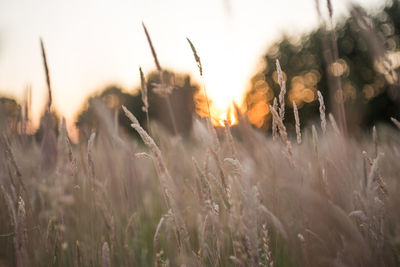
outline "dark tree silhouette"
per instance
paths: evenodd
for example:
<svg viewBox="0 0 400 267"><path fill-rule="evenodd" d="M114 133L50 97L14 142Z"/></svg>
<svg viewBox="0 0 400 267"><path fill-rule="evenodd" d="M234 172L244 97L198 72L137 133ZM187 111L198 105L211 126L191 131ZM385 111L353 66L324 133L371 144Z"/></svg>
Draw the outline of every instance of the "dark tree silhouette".
<svg viewBox="0 0 400 267"><path fill-rule="evenodd" d="M20 121L21 113L21 106L13 99L6 97L0 97L0 132L9 135L13 133L16 133L18 129L18 122Z"/></svg>
<svg viewBox="0 0 400 267"><path fill-rule="evenodd" d="M318 119L318 104L316 91L320 90L324 96L328 112L332 111L327 73L328 70L341 78L346 111L348 127L351 133L356 133L361 129L369 127L379 122L390 122L390 116L399 118L400 112L400 94L399 81L394 81L377 63L374 48L370 39L362 30L355 17L350 17L338 25L336 29L339 58L334 68L330 65L326 65L324 58L324 40L330 42L330 34L323 26L295 41L289 35L284 37L268 49L264 58L265 66L261 72L254 75L251 81L251 86L246 95L245 102L250 120L254 124L263 129L270 129L271 116L268 105L272 105L273 98L279 95L279 88L274 60L279 59L284 72L288 91L286 99L286 104L289 109L286 113L285 120L290 130L295 121L291 108L293 100L297 104L303 126ZM370 18L375 26L374 39L385 49L387 54L396 55L399 59L400 39L400 6L399 1L394 1L375 16ZM394 72L399 72L399 65Z"/></svg>
<svg viewBox="0 0 400 267"><path fill-rule="evenodd" d="M76 123L79 130L80 139L88 138L92 130L97 130L103 127L109 128L101 130L104 132L115 126L109 126L117 121L120 126L120 130L135 136L135 132L131 129L129 121L122 112L121 105L125 105L137 118L142 126L146 129L147 125L145 112L142 109L143 104L141 96L141 92L139 88L134 89L135 94L128 93L121 88L114 86L109 86L98 95L89 98L84 109L78 116ZM177 74L166 71L164 73L164 81L174 88L172 92L169 96L172 107L173 114L176 121L178 133L184 136L190 132L193 114L195 110L194 96L199 87L192 84L189 75ZM173 133L173 126L166 102L164 98L156 94L153 89L156 84L160 83L158 71L149 74L146 79L148 88L149 114L150 121L155 120L159 122L169 131ZM101 114L102 110L96 110L96 106L101 106L99 109L105 108L110 114Z"/></svg>

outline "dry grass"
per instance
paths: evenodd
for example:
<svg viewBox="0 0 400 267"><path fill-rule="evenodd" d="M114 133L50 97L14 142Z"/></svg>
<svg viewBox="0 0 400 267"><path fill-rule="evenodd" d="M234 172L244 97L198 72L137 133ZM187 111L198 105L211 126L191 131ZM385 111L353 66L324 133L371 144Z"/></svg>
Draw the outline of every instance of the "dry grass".
<svg viewBox="0 0 400 267"><path fill-rule="evenodd" d="M319 91L321 128L315 126L300 133L300 118L294 102L296 136L289 136L284 123L286 85L278 60L277 71L281 92L270 108L273 118L273 138L269 137L250 127L247 118L236 109L239 122L234 132L226 122L224 134L219 135L209 120L195 120L192 133L185 139L170 135L155 121L151 126L151 134L144 129L132 113L123 106L122 110L131 122L132 130L137 132L145 145L130 137L120 134L111 120L113 116L105 105L97 104L95 109L104 119L104 127L91 135L88 141L75 145L70 144L64 123L57 137L48 124L41 145L15 135L1 136L0 171L0 266L279 266L400 266L400 260L399 166L400 150L400 132L382 125L373 128L371 136L366 135L356 140L348 136L343 128L338 127L334 117L329 113L329 124L325 117L325 104ZM162 70L147 30L142 24L157 68L162 79ZM141 71L144 111L148 111L146 84ZM48 112L51 105L51 90L45 53L42 45L43 55L49 90ZM192 43L188 39L201 72L201 63ZM392 117L393 122L399 127L400 123ZM299 145L291 145L296 138ZM165 85L161 79L160 88Z"/></svg>
<svg viewBox="0 0 400 267"><path fill-rule="evenodd" d="M197 122L190 138L176 141L157 125L153 125L154 136L150 137L129 111L125 111L132 121L132 126L140 135L148 148L140 146L136 141L120 135L120 142L112 142L116 138L105 133L91 135L88 145L82 144L71 147L64 134L58 137L57 148L59 155L55 169L51 172L38 169L44 152L35 143L23 144L17 136L9 136L9 144L1 155L0 181L2 185L0 234L1 258L6 265L27 266L179 266L183 264L188 266L395 266L399 264L400 215L397 211L400 201L397 193L400 185L398 180L400 149L399 132L382 126L375 129L374 138L369 136L356 140L344 137L334 125L328 123L326 134L317 136L322 129L304 130L301 145L291 147L289 158L287 144L297 136L285 136L283 123L277 111L271 106L283 142L262 136L255 130L239 124L240 136L232 136L227 125L225 136L219 137L218 146L203 122Z"/></svg>

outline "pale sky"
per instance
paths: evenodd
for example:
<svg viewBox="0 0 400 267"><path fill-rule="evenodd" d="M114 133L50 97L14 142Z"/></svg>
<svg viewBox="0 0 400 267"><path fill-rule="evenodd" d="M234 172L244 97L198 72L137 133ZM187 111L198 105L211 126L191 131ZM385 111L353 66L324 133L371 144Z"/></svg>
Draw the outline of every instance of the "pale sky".
<svg viewBox="0 0 400 267"><path fill-rule="evenodd" d="M113 83L123 86L127 90L133 90L139 83L138 66L142 66L146 74L156 68L141 25L142 20L146 25L151 36L161 64L165 68L190 73L199 81L196 63L186 40L188 36L195 45L203 64L205 80L209 95L220 109L224 109L233 100L240 104L249 79L256 69L267 47L279 38L283 33L296 34L306 33L317 27L314 0L140 0L0 0L0 95L7 95L22 100L27 84L32 86L33 101L32 106L35 122L43 108L47 93L39 42L39 35L43 38L46 48L53 89L54 103L58 111L67 118L68 124L72 125L74 117L88 95ZM346 15L345 0L331 0L337 17ZM367 8L383 7L385 0L357 0L356 2ZM225 7L226 1L230 6L230 13ZM321 0L321 6L325 9L325 0Z"/></svg>

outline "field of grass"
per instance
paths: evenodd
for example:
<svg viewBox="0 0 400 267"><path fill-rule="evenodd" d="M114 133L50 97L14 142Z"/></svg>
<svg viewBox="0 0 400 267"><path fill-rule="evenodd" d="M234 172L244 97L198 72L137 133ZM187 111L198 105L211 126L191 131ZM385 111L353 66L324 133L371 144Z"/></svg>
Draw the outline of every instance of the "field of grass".
<svg viewBox="0 0 400 267"><path fill-rule="evenodd" d="M103 105L94 103L99 125L88 139L74 145L70 140L63 120L58 136L50 125L52 104L50 79L43 42L42 49L49 94L47 109L44 116L40 142L25 133L23 117L18 133L3 132L0 139L0 266L28 267L33 266L187 266L400 266L400 122L392 118L395 128L384 124L375 126L356 138L346 132L345 111L341 101L342 116L337 123L331 114L326 114L322 94L318 92L320 119L310 128L300 129L301 119L293 103L296 133L287 133L285 117L285 84L278 60L277 65L278 80L281 88L279 97L268 110L272 115L272 134L260 131L251 125L247 116L238 109L234 112L239 123L233 127L225 120L225 127L214 127L208 119L195 117L189 136L172 135L155 120L149 121L146 81L141 71L143 110L146 114L146 125L141 125L130 111L123 106L119 109L131 122L131 130L139 135L141 139L136 139L122 130L111 111ZM177 133L172 110L168 97L171 90L163 81L163 70L159 63L148 32L143 25L161 80L155 89L166 99L175 131ZM200 59L192 42L188 40L202 76L202 68Z"/></svg>
<svg viewBox="0 0 400 267"><path fill-rule="evenodd" d="M287 137L278 112L273 111L280 136L268 137L253 129L241 114L233 136L229 125L217 130L205 121L196 120L191 135L186 139L171 136L154 121L151 125L152 137L137 123L129 111L125 110L132 123L132 130L139 133L145 145L114 130L93 133L87 144L71 145L64 127L59 136L46 133L40 145L23 135L2 137L0 168L1 193L0 204L0 266L265 266L398 266L400 262L400 182L400 132L382 125L357 140L340 133L333 118L304 131L297 145L295 136ZM106 115L104 121L105 127L112 127Z"/></svg>

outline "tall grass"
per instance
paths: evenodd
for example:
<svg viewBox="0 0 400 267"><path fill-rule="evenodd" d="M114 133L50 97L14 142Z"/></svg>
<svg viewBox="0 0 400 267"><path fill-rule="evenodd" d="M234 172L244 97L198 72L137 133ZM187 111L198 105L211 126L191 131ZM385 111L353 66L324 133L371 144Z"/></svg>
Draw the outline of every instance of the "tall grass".
<svg viewBox="0 0 400 267"><path fill-rule="evenodd" d="M96 111L104 117L104 126L91 134L88 141L74 145L69 141L64 121L60 135L56 136L47 123L41 146L33 140L26 142L17 135L1 136L0 171L0 266L270 266L398 266L400 262L400 211L399 182L400 131L381 125L373 128L372 134L355 139L346 134L345 129L338 127L332 113L326 122L323 94L317 93L320 104L320 122L300 132L300 118L294 102L296 136L288 134L284 121L286 84L278 60L276 64L281 93L269 108L273 118L273 138L268 137L250 126L246 116L236 109L239 122L233 131L226 121L224 134L210 125L210 121L195 120L191 135L185 139L173 137L156 122L150 122L151 134L143 128L133 114L122 105L121 109L131 122L132 130L138 133L144 144L116 130L117 124L110 123L113 114L104 105L96 104ZM50 78L43 43L42 50L49 91L48 117L51 105ZM162 70L147 30L143 25L161 79ZM142 78L143 110L148 111L146 82ZM193 45L188 39L201 72L201 64ZM162 80L159 89L167 89ZM399 121L393 118L393 122L399 127Z"/></svg>
<svg viewBox="0 0 400 267"><path fill-rule="evenodd" d="M400 186L398 177L400 150L399 132L382 126L376 128L375 137L367 136L357 140L343 136L337 127L327 123L326 134L316 134L323 130L314 126L312 135L308 129L303 130L302 144L288 148L288 143L297 136L285 135L283 122L275 108L271 107L281 138L275 141L242 124L238 125L239 135L231 135L228 125L224 136L211 136L204 123L197 121L190 137L177 143L158 125L153 124L153 138L142 128L129 111L124 110L132 122L133 132L137 130L147 147L143 147L127 136L119 136L121 142L113 142L112 130L96 135L92 133L88 144L70 145L66 135L58 135L57 150L60 156L53 171L38 168L45 152L36 143L22 144L17 136L11 136L2 143L1 165L0 234L0 261L3 265L30 266L278 266L395 266L399 264L400 215L398 208L400 201L397 192Z"/></svg>

